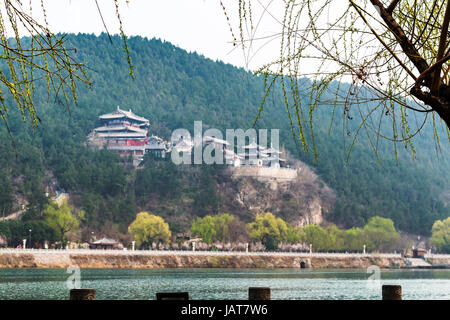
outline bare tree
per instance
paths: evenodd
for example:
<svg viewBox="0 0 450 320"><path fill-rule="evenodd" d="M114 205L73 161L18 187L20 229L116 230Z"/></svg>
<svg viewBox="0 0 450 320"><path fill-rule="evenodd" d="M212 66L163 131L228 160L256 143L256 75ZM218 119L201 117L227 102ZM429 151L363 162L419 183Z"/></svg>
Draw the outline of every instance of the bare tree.
<svg viewBox="0 0 450 320"><path fill-rule="evenodd" d="M450 54L449 35L450 7L449 1L413 0L282 0L242 0L228 3L224 0L221 3L233 37L234 46L242 49L246 58L250 59L271 42L279 42L279 55L259 68L256 73L265 77L265 93L259 111L263 110L266 100L278 81L294 135L299 137L304 149L308 151L307 132L312 134L313 124L312 118L316 107L328 107L334 118L336 110L342 110L345 129L354 116L360 118L358 129L351 133L353 146L359 133L366 132L372 147L376 154L379 137L403 143L415 153L411 140L429 120L433 126L436 145L440 145L438 129L444 128L450 142L450 107L449 66ZM271 20L279 30L271 34L257 34L262 22L265 17ZM238 16L238 26L232 24L232 11ZM304 87L303 76L310 77L309 88ZM380 129L386 120L391 129L387 132ZM277 17L277 5L282 6L281 15ZM412 113L416 117L414 121L407 119ZM305 98L309 99L308 105L301 105Z"/></svg>

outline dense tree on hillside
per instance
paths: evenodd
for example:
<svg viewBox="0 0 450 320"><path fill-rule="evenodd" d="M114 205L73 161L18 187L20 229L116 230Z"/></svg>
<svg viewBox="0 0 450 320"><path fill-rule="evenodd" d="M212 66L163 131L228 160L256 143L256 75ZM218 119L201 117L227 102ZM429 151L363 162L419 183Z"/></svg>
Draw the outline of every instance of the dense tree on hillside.
<svg viewBox="0 0 450 320"><path fill-rule="evenodd" d="M105 150L92 150L85 148L86 136L97 124L98 115L112 111L118 104L150 119L151 133L170 139L170 131L181 127L192 130L193 120L203 120L204 126L220 128L251 128L264 85L262 78L253 76L240 69L204 58L194 53L189 54L167 42L133 37L128 41L135 66L136 81L132 81L127 74L128 66L121 53L122 42L119 37L112 37L112 45L105 34L98 36L82 34L66 36L67 44L77 49L76 58L96 67L92 75L93 85L91 89L79 87L78 105L72 107L70 114L50 100L45 86L36 85L34 96L43 126L34 131L28 123L22 121L20 112L10 109L8 122L14 139L10 138L6 127L0 123L0 172L6 179L0 199L0 210L6 206L5 216L18 210L26 200L29 220L39 220L47 200L44 189L51 184L57 192L69 191L74 205L86 212L85 224L94 229L100 229L104 221L110 221L124 234L139 210L150 210L178 228L180 232L187 231L194 217L218 213L223 200L219 188L221 177L213 166L193 166L183 171L169 161L158 163L149 158L143 169L134 171L124 158L113 152ZM315 142L321 155L315 164L313 155L298 151L290 132L290 124L280 111L281 97L275 93L257 123L257 128L279 128L281 142L289 153L314 167L323 180L337 193L336 205L325 218L342 228L363 227L372 216L379 215L392 219L399 230L429 234L434 221L446 219L450 213L438 196L440 191L450 189L450 150L441 148L442 156L438 161L434 152L432 127L426 126L417 139L416 147L418 159L414 162L399 148L397 161L392 155L393 147L380 141L378 149L384 167L379 166L370 151L368 139L361 135L353 148L351 158L346 162L346 140L338 134L343 129L333 125L331 136L322 124L332 120L326 111L317 110L315 121ZM245 223L249 222L248 213L229 212L239 216ZM281 117L271 117L272 112L278 112ZM311 83L304 79L305 88ZM14 103L8 97L5 103Z"/></svg>
<svg viewBox="0 0 450 320"><path fill-rule="evenodd" d="M57 231L58 240L64 245L67 239L67 235L69 232L74 233L79 232L80 221L84 219L84 211L78 211L77 213L75 209L68 204L65 199L60 206L53 202L48 205L43 212L44 221L52 228Z"/></svg>

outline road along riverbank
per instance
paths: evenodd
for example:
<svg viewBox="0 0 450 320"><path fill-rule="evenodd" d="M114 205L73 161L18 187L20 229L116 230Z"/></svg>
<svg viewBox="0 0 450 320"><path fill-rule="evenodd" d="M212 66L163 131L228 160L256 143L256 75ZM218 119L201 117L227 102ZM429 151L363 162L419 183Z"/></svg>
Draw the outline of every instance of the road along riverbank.
<svg viewBox="0 0 450 320"><path fill-rule="evenodd" d="M152 251L88 250L63 250L1 249L0 254L0 268L66 268L70 266L77 266L81 268L315 268L319 269L328 268L347 268L362 269L373 265L383 268L407 268L406 260L399 254L350 254L304 253L228 252ZM430 255L425 257L430 262L441 265L450 264L450 255Z"/></svg>

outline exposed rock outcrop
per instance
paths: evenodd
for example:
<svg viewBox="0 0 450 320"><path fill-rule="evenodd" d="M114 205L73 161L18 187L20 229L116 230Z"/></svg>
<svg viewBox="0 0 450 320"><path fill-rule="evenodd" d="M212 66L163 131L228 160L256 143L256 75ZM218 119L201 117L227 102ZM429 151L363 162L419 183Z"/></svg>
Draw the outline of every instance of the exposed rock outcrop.
<svg viewBox="0 0 450 320"><path fill-rule="evenodd" d="M256 213L269 211L281 217L295 226L302 226L312 224L322 224L326 219L326 214L331 210L336 198L335 192L330 188L306 165L296 160L294 167L298 173L295 178L290 180L284 179L270 179L262 180L257 177L235 175L231 175L230 179L224 179L219 186L219 190L223 191L221 196L228 200L223 202L223 212L246 212L249 218L252 218Z"/></svg>

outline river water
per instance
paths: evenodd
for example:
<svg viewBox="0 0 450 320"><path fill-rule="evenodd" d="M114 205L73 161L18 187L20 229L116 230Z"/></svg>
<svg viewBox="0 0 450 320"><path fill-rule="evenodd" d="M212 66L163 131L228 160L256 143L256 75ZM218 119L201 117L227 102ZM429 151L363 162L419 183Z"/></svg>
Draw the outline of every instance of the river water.
<svg viewBox="0 0 450 320"><path fill-rule="evenodd" d="M277 269L273 270L261 269L80 269L80 284L82 288L96 288L98 300L109 299L137 299L141 300L155 299L156 292L165 292L188 291L191 299L197 300L226 299L248 299L248 287L262 286L271 288L271 298L283 300L288 299L304 300L313 299L353 300L366 299L381 299L381 284L397 284L402 286L403 299L450 299L450 270L383 270L379 271L355 270ZM76 284L76 270L68 273L66 269L0 269L0 299L69 299L69 288Z"/></svg>

